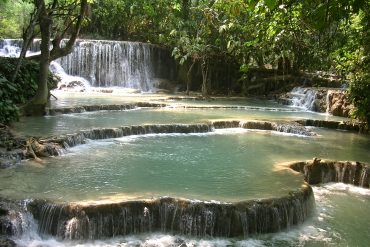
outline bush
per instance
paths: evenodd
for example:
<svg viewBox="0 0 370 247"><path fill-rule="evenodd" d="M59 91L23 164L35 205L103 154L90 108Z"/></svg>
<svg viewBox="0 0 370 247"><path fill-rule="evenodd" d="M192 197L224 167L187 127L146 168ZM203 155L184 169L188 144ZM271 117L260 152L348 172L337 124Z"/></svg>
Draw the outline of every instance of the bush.
<svg viewBox="0 0 370 247"><path fill-rule="evenodd" d="M39 70L39 66L37 62L28 60L23 60L20 70L15 79L12 83L11 79L15 70L17 59L15 58L10 58L0 57L0 123L7 124L18 120L19 116L19 110L17 106L24 104L32 98L35 94L37 87L37 81ZM56 88L56 81L49 75L49 88L52 89Z"/></svg>
<svg viewBox="0 0 370 247"><path fill-rule="evenodd" d="M16 106L12 99L13 95L17 95L17 90L14 84L10 82L4 77L0 73L0 113L1 111L0 118L0 123L8 124L9 123L18 120L19 116L18 108Z"/></svg>
<svg viewBox="0 0 370 247"><path fill-rule="evenodd" d="M361 120L366 121L369 125L370 123L370 74L366 74L359 79L351 83L350 88L350 98L354 104L356 108L354 113L355 117Z"/></svg>

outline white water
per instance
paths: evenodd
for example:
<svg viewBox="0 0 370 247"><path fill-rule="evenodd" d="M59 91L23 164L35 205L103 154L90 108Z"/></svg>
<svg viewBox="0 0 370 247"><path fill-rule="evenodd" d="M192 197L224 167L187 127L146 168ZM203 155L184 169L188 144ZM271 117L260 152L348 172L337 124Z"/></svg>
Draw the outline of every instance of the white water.
<svg viewBox="0 0 370 247"><path fill-rule="evenodd" d="M58 63L54 61L52 63L51 61L49 68L51 72L55 75L60 78L60 82L58 84L58 89L63 89L69 91L81 92L85 91L89 91L91 90L89 81L81 77L68 75L64 70L59 63Z"/></svg>
<svg viewBox="0 0 370 247"><path fill-rule="evenodd" d="M306 110L312 110L314 109L314 105L316 98L317 92L314 90L307 88L296 87L291 91L292 101L292 106L302 108Z"/></svg>
<svg viewBox="0 0 370 247"><path fill-rule="evenodd" d="M135 42L107 41L101 40L77 40L73 49L72 53L55 61L51 65L51 72L55 73L62 78L64 85L76 80L82 84L89 83L92 87L117 88L126 88L135 89L144 92L153 92L159 81L166 80L173 80L175 76L175 66L169 52L154 45ZM0 44L0 56L9 57L18 57L20 53L21 40L16 40L4 39L2 44ZM35 54L41 40L35 40L32 50L27 53L27 56ZM81 87L76 87L75 91L81 91Z"/></svg>
<svg viewBox="0 0 370 247"><path fill-rule="evenodd" d="M18 57L20 53L21 49L20 47L12 45L10 40L2 40L2 43L0 43L0 56L3 57Z"/></svg>
<svg viewBox="0 0 370 247"><path fill-rule="evenodd" d="M25 233L21 239L16 240L17 244L22 247L35 247L37 246L50 247L54 246L59 247L65 246L76 247L135 247L196 247L222 247L227 246L250 247L263 247L272 246L276 247L295 246L315 246L319 247L330 246L368 246L369 230L368 211L366 206L370 199L370 190L356 187L339 183L334 183L321 186L313 187L316 200L316 204L317 212L312 218L302 225L277 234L265 234L253 236L249 239L202 238L193 238L186 236L157 233L143 234L138 234L124 237L101 240L83 242L77 241L61 241L55 238L46 236L42 237L35 234L36 228L30 228L31 233ZM360 211L366 214L355 216L351 222L347 220L355 215L347 214L346 207L351 207L354 214ZM347 221L348 226L343 225L343 221ZM349 239L350 235L356 235Z"/></svg>

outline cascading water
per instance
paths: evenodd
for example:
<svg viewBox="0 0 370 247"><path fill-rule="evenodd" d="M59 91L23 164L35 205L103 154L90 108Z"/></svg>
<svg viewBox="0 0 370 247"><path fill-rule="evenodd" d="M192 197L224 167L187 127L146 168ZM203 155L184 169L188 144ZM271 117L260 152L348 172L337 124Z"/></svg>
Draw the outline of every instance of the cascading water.
<svg viewBox="0 0 370 247"><path fill-rule="evenodd" d="M292 106L302 108L308 110L315 110L315 102L317 94L317 92L316 91L309 88L308 88L297 87L292 90L290 94L291 96L291 104Z"/></svg>
<svg viewBox="0 0 370 247"><path fill-rule="evenodd" d="M3 39L5 40L0 40L0 56L3 57L16 57L19 55L20 51L20 45L15 44L15 42L16 40Z"/></svg>
<svg viewBox="0 0 370 247"><path fill-rule="evenodd" d="M78 40L75 45L73 52L67 56L60 58L58 61L68 74L80 76L90 81L92 87L121 87L138 89L144 91L153 91L154 85L156 78L163 78L171 80L174 76L174 63L168 52L158 47L153 45L135 42L106 41L94 40Z"/></svg>
<svg viewBox="0 0 370 247"><path fill-rule="evenodd" d="M166 50L154 45L136 42L113 41L103 40L77 40L73 49L72 53L55 61L51 65L51 71L61 74L69 81L68 75L73 76L81 77L90 82L90 85L94 87L114 87L131 88L146 92L153 91L159 81L166 80L174 80L176 75L176 67L170 53ZM0 56L15 57L19 55L22 40L3 39L0 44ZM29 54L39 51L40 44L40 40L35 40L31 47ZM65 71L61 73L61 68ZM63 39L62 47L65 41ZM61 67L57 67L59 63Z"/></svg>
<svg viewBox="0 0 370 247"><path fill-rule="evenodd" d="M73 88L74 91L83 91L87 90L90 86L89 81L81 77L68 75L64 70L59 63L53 61L53 62L50 63L49 69L52 73L60 78L60 82L58 84L58 89L67 88Z"/></svg>

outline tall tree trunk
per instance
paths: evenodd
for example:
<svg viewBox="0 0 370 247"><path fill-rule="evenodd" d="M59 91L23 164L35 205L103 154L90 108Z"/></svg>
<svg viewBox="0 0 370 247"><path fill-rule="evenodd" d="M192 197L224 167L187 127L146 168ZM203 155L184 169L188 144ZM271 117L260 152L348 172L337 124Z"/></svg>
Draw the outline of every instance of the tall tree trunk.
<svg viewBox="0 0 370 247"><path fill-rule="evenodd" d="M203 97L207 97L209 96L208 83L208 64L205 58L204 60L203 58L201 66L202 74L202 93Z"/></svg>
<svg viewBox="0 0 370 247"><path fill-rule="evenodd" d="M30 58L38 59L40 66L38 86L35 96L23 109L23 113L26 115L43 115L45 112L45 107L48 102L50 93L49 91L48 84L49 68L50 62L56 59L69 54L72 50L75 42L80 31L87 7L87 0L75 1L75 7L80 6L79 12L76 18L71 18L65 22L66 28L58 33L54 35L54 39L52 40L53 48L54 49L50 50L51 31L53 26L53 12L58 11L58 0L53 0L52 5L46 5L45 0L34 0L34 5L39 11L39 18L38 23L40 27L41 39L41 54ZM65 46L61 47L61 42L67 32L70 33L70 37Z"/></svg>
<svg viewBox="0 0 370 247"><path fill-rule="evenodd" d="M40 68L38 82L38 87L36 93L34 97L24 108L24 114L36 116L45 114L45 107L48 102L49 91L47 83L48 79L49 72L50 56L50 50L49 46L51 35L51 29L52 21L46 8L44 0L35 0L36 7L40 7L41 10L40 15L39 22L41 37L41 42L40 49L41 53L39 62Z"/></svg>
<svg viewBox="0 0 370 247"><path fill-rule="evenodd" d="M192 63L187 73L187 86L186 95L189 95L190 93L190 89L192 80L191 76L192 78L192 71L194 66L196 62L195 60L193 61L192 62Z"/></svg>

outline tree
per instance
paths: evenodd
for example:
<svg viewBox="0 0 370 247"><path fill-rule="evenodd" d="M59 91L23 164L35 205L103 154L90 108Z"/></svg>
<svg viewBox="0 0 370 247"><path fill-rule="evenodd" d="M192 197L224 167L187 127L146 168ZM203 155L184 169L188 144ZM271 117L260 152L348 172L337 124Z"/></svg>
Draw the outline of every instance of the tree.
<svg viewBox="0 0 370 247"><path fill-rule="evenodd" d="M80 31L84 19L88 1L86 0L54 0L50 2L43 0L34 0L33 2L35 10L34 15L35 19L31 19L28 30L31 30L31 34L27 34L23 43L24 46L30 44L30 40L34 37L32 34L35 29L31 25L38 25L41 37L41 43L40 48L41 54L30 58L31 59L37 59L40 65L40 69L38 82L38 86L35 97L24 107L24 111L25 115L40 115L44 114L45 108L49 98L49 91L47 83L50 62L71 52L74 44ZM64 43L62 44L63 39L69 34L69 39ZM50 39L52 44L52 49L50 49Z"/></svg>
<svg viewBox="0 0 370 247"><path fill-rule="evenodd" d="M0 0L0 38L20 38L22 31L23 27L28 24L28 15L32 9L32 5L27 2L20 0Z"/></svg>

